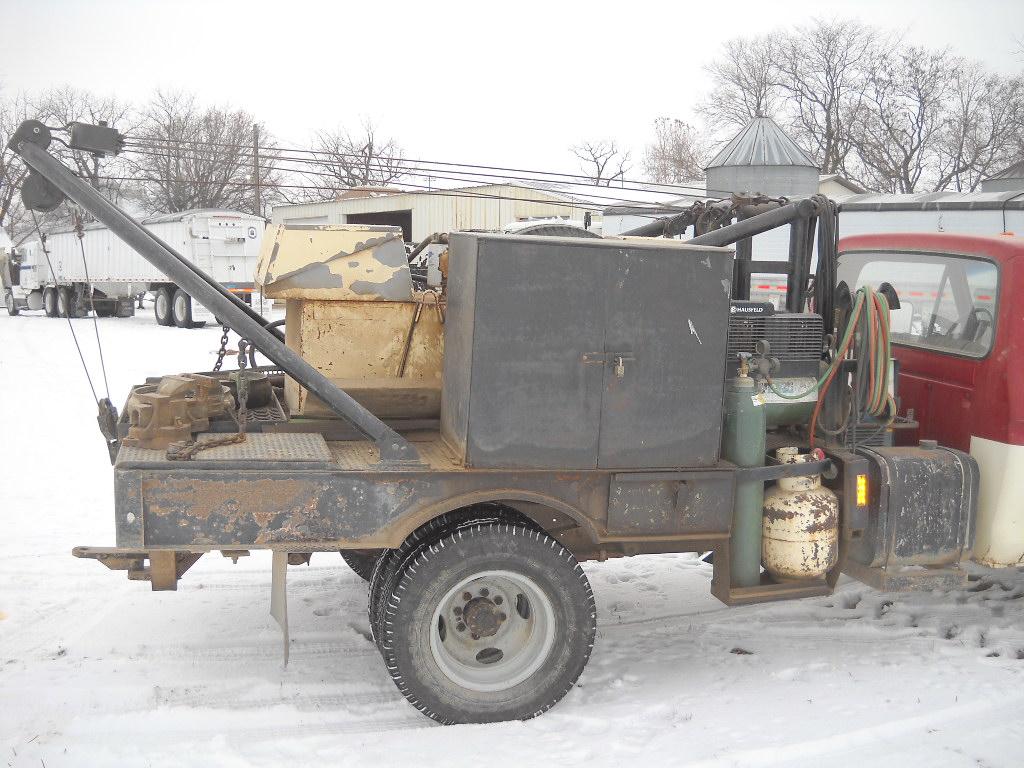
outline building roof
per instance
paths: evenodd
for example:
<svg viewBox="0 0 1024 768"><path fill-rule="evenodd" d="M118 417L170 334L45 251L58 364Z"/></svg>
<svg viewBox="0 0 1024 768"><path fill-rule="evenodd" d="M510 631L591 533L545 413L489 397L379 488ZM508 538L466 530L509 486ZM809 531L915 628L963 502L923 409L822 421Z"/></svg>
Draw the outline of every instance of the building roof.
<svg viewBox="0 0 1024 768"><path fill-rule="evenodd" d="M1024 159L1023 159L988 177L989 180L1000 179L1013 179L1024 178Z"/></svg>
<svg viewBox="0 0 1024 768"><path fill-rule="evenodd" d="M863 194L869 191L865 188L846 177L839 174L827 174L819 175L819 185L831 181L833 181L843 186L857 194Z"/></svg>
<svg viewBox="0 0 1024 768"><path fill-rule="evenodd" d="M157 214L144 218L141 223L146 224L163 223L167 222L180 221L193 216L220 216L246 218L262 218L251 214L235 210L212 208L199 208L197 209L190 209L178 212ZM105 228L102 224L98 228Z"/></svg>
<svg viewBox="0 0 1024 768"><path fill-rule="evenodd" d="M733 166L792 166L817 167L813 161L770 117L759 117L751 120L715 157L706 168Z"/></svg>

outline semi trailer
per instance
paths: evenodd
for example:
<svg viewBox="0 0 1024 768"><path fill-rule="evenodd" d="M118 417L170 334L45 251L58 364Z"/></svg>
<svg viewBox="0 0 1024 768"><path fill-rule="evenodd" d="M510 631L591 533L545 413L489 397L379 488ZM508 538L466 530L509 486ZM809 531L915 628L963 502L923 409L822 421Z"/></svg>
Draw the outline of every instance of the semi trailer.
<svg viewBox="0 0 1024 768"><path fill-rule="evenodd" d="M93 310L98 316L133 316L137 297L148 292L153 296L155 318L159 325L189 328L211 318L200 305L194 305L189 294L127 245L99 221L74 230L56 232L20 248L14 268L3 273L3 290L8 311L41 310L49 317L81 317ZM147 217L140 222L144 228L217 279L228 290L251 303L252 276L266 221L260 217L230 210L202 209Z"/></svg>
<svg viewBox="0 0 1024 768"><path fill-rule="evenodd" d="M452 232L438 261L441 285L415 288L397 227L278 227L260 254L256 280L266 295L287 302L284 333L77 178L47 152L51 130L28 120L9 142L31 170L22 194L28 208L47 208L71 198L263 353L272 365L254 369L156 376L133 387L122 410L100 400L100 427L114 467L114 547L78 546L73 553L168 591L208 551L239 557L255 549L272 550L271 611L287 634L286 569L321 553L340 553L369 581L368 608L372 637L397 688L420 712L444 724L530 718L550 709L574 686L597 638L595 601L581 561L654 553L713 551L712 593L729 606L830 594L842 572L886 590L959 586L966 579L960 563L972 557L979 482L978 463L963 450L929 441L902 447L896 434L920 427L898 413L901 396L889 344L898 296L889 280L861 285L836 275L835 205L822 197L757 205L685 242L659 237L604 238ZM789 259L755 263L742 242L780 225L790 230ZM113 128L71 128L70 145L94 153L117 152L123 141ZM784 307L750 300L754 273L775 272L789 286ZM812 275L811 247L816 236L819 259Z"/></svg>

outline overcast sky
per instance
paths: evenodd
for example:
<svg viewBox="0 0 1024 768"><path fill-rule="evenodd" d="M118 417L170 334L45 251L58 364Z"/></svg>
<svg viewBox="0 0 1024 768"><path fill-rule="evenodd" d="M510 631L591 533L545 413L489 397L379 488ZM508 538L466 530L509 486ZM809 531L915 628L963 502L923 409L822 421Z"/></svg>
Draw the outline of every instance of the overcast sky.
<svg viewBox="0 0 1024 768"><path fill-rule="evenodd" d="M658 115L692 119L692 106L705 95L708 84L702 69L727 38L812 22L812 16L854 17L871 24L903 31L910 42L952 49L1006 73L1024 69L1024 0L860 0L848 2L737 1L644 3L474 2L322 2L114 1L0 0L0 86L7 90L37 90L66 83L131 100L144 100L157 87L190 90L206 102L243 107L262 119L281 142L306 147L315 129L354 126L367 116L398 139L410 157L568 171L577 169L567 147L583 138L615 138L639 155Z"/></svg>

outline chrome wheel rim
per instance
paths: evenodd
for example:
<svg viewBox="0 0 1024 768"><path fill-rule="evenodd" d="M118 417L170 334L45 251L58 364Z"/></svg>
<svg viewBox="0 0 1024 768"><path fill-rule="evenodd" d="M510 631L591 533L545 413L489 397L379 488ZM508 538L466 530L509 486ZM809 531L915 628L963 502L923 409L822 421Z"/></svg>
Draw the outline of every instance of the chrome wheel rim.
<svg viewBox="0 0 1024 768"><path fill-rule="evenodd" d="M434 611L430 629L430 649L435 662L443 674L459 686L470 690L484 692L506 690L526 680L542 666L552 652L555 633L555 620L552 601L532 578L516 572L496 570L476 573L461 580L444 595Z"/></svg>

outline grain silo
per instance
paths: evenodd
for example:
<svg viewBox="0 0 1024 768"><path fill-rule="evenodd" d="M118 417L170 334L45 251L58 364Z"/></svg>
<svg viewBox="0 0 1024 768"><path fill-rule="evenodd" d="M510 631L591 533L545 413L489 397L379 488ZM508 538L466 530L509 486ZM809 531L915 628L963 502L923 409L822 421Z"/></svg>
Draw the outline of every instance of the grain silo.
<svg viewBox="0 0 1024 768"><path fill-rule="evenodd" d="M820 171L813 161L771 118L759 117L753 119L719 152L706 169L707 177L707 192L709 196L720 197L733 192L761 193L769 196L804 197L818 193Z"/></svg>

